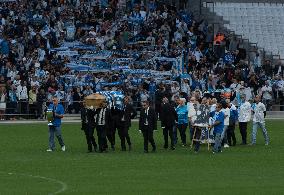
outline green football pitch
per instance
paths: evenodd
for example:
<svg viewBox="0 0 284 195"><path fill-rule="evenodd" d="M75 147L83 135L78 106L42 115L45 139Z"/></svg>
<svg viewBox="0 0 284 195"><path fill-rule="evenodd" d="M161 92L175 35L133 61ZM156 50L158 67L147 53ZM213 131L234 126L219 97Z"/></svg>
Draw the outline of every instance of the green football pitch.
<svg viewBox="0 0 284 195"><path fill-rule="evenodd" d="M200 151L197 155L188 147L183 148L179 144L175 151L163 149L163 138L161 129L154 134L158 149L156 153L143 154L143 137L137 130L137 123L133 124L130 134L133 144L133 150L129 152L120 151L118 136L116 134L116 151L110 151L106 153L86 153L87 149L83 133L80 129L80 124L63 124L62 129L67 151L62 153L57 146L56 152L46 153L48 136L46 124L0 125L0 194L111 194L193 194L284 194L284 124L283 120L269 120L266 125L271 139L271 144L265 147L262 132L258 131L257 146L237 146L226 149L220 154L213 154L207 151L206 146L202 146ZM239 131L237 126L236 132L239 143L240 139ZM250 137L251 127L249 127L249 139Z"/></svg>

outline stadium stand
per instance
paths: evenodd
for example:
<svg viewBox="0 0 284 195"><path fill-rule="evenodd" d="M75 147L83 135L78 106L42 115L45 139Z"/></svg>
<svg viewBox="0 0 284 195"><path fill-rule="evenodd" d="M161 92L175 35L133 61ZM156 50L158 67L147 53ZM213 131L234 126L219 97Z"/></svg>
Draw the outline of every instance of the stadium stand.
<svg viewBox="0 0 284 195"><path fill-rule="evenodd" d="M87 95L94 92L103 90L122 91L131 97L134 104L138 108L142 99L149 99L158 108L162 96L167 95L171 101L176 96L181 96L187 99L191 96L215 98L230 97L237 105L239 93L246 93L250 100L257 94L265 95L267 104L270 110L273 104L284 104L283 89L283 69L281 65L268 60L263 61L259 55L248 60L248 50L234 35L228 34L222 27L216 32L210 22L194 15L185 8L196 7L195 1L190 1L186 4L182 1L169 1L170 4L153 0L145 1L59 1L55 0L49 1L0 1L0 87L0 109L1 119L13 119L17 116L42 118L44 108L50 101L52 95L56 94L64 105L67 113L79 113L81 100ZM235 33L269 47L267 50L282 55L281 47L274 47L273 34L266 36L267 44L259 41L259 36L251 37L245 34L253 31L264 34L272 31L268 27L263 30L264 24L274 23L272 14L274 7L266 11L266 7L258 8L267 13L267 17L261 16L263 21L260 25L253 17L247 17L251 14L248 7L245 11L242 4L214 3L214 12L235 21L225 26L230 29L244 21L241 28L236 28ZM245 15L241 19L231 16L230 13ZM245 91L240 92L239 87L234 86L236 81L239 86L244 87ZM280 20L275 20L276 26L280 32ZM262 5L250 3L251 6ZM176 2L177 7L171 3ZM284 110L283 106L279 109Z"/></svg>
<svg viewBox="0 0 284 195"><path fill-rule="evenodd" d="M284 42L283 35L284 26L284 22L282 19L284 15L284 8L283 4L265 3L220 3L216 2L213 6L210 7L210 10L214 12L218 15L223 17L225 21L226 20L230 22L224 26L229 29L234 31L236 34L241 35L245 38L249 39L249 41L253 43L257 43L259 47L264 49L270 52L275 55L280 55L280 59L284 58L284 50L283 46Z"/></svg>

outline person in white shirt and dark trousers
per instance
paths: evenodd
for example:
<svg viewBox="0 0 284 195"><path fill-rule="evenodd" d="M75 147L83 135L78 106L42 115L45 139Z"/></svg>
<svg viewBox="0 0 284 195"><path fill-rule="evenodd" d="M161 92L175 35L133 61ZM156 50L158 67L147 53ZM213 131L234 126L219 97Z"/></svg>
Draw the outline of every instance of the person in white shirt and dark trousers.
<svg viewBox="0 0 284 195"><path fill-rule="evenodd" d="M235 130L235 126L236 122L238 119L238 112L236 106L234 104L230 103L230 101L228 98L226 101L230 110L229 125L227 131L227 138L229 146L235 146L236 144Z"/></svg>
<svg viewBox="0 0 284 195"><path fill-rule="evenodd" d="M222 103L222 107L223 107L221 111L224 113L224 129L221 135L222 142L224 143L224 148L228 148L229 147L228 142L227 136L227 132L229 124L230 112L230 107L229 109L228 105L226 101L227 101L227 100ZM229 102L229 99L228 100Z"/></svg>
<svg viewBox="0 0 284 195"><path fill-rule="evenodd" d="M269 143L269 138L265 125L266 108L265 105L261 102L261 98L259 95L255 97L255 102L252 107L253 115L253 125L251 145L255 145L256 144L256 140L257 130L259 126L262 130L263 135L265 139L265 145L268 145Z"/></svg>
<svg viewBox="0 0 284 195"><path fill-rule="evenodd" d="M239 108L239 118L238 116L239 123L239 127L242 138L242 142L241 145L246 145L247 143L247 125L248 123L251 119L251 105L247 100L246 102L246 97L243 93L241 96L241 104Z"/></svg>
<svg viewBox="0 0 284 195"><path fill-rule="evenodd" d="M28 97L27 86L26 88L26 83L25 81L21 81L21 83L17 88L17 97L20 103L20 114L27 114Z"/></svg>

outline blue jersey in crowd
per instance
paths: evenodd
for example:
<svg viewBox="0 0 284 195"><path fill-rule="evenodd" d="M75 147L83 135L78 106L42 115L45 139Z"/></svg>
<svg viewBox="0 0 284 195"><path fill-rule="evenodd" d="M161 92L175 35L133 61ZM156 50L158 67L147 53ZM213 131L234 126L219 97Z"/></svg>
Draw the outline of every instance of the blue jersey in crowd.
<svg viewBox="0 0 284 195"><path fill-rule="evenodd" d="M236 123L236 122L238 119L238 111L235 107L234 110L232 107L230 110L230 116L229 121L230 119L230 124L232 124Z"/></svg>
<svg viewBox="0 0 284 195"><path fill-rule="evenodd" d="M178 106L176 109L176 110L178 117L178 124L187 124L188 122L188 113L187 106L185 105L181 106Z"/></svg>
<svg viewBox="0 0 284 195"><path fill-rule="evenodd" d="M64 109L62 105L60 104L59 103L56 107L54 104L50 104L48 108L54 110L55 113L59 115L63 115L64 113ZM59 127L61 124L61 118L55 117L55 118L52 123L54 126Z"/></svg>
<svg viewBox="0 0 284 195"><path fill-rule="evenodd" d="M218 112L215 111L210 114L213 116L214 124L216 121L220 121L220 123L218 125L214 126L214 133L222 133L224 128L224 120L225 116L223 112L222 111Z"/></svg>

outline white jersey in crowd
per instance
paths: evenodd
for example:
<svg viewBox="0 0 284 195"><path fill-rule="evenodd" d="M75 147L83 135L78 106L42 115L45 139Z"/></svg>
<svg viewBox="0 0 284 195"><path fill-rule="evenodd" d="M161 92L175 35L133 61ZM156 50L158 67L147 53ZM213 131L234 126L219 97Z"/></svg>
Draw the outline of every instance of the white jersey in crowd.
<svg viewBox="0 0 284 195"><path fill-rule="evenodd" d="M253 104L252 109L254 111L253 118L253 122L258 122L262 123L265 122L264 115L264 111L265 113L266 109L265 105L261 102Z"/></svg>
<svg viewBox="0 0 284 195"><path fill-rule="evenodd" d="M212 112L216 111L216 104L212 104L210 108L210 112Z"/></svg>
<svg viewBox="0 0 284 195"><path fill-rule="evenodd" d="M27 100L28 98L27 87L25 86L19 85L17 88L17 96L18 100Z"/></svg>
<svg viewBox="0 0 284 195"><path fill-rule="evenodd" d="M193 103L189 103L187 104L188 116L189 118L191 123L194 123L195 121L197 116L196 115L196 111L194 107L194 104Z"/></svg>
<svg viewBox="0 0 284 195"><path fill-rule="evenodd" d="M272 99L272 94L271 96L272 91L272 87L267 85L266 85L261 88L261 89L263 97L263 99L270 100Z"/></svg>
<svg viewBox="0 0 284 195"><path fill-rule="evenodd" d="M250 103L246 101L245 103L242 103L239 109L239 116L238 118L239 122L247 122L251 120L251 105Z"/></svg>
<svg viewBox="0 0 284 195"><path fill-rule="evenodd" d="M229 125L230 112L230 108L223 108L221 111L223 112L225 116L224 121L224 125L227 126Z"/></svg>

